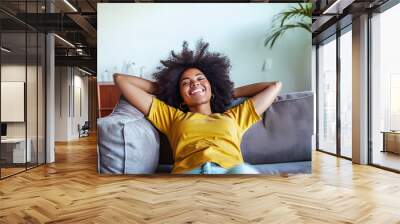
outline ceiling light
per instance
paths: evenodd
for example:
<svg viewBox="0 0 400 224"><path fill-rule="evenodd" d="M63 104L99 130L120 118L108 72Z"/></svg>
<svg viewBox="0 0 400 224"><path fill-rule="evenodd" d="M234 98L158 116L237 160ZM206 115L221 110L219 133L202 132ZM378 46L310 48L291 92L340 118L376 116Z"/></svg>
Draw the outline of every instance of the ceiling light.
<svg viewBox="0 0 400 224"><path fill-rule="evenodd" d="M322 14L342 14L344 9L353 3L356 0L336 0L335 2L326 9L324 11Z"/></svg>
<svg viewBox="0 0 400 224"><path fill-rule="evenodd" d="M89 75L93 75L87 71L82 69L78 67L78 71L79 70L84 73Z"/></svg>
<svg viewBox="0 0 400 224"><path fill-rule="evenodd" d="M64 0L64 1L73 11L78 12L78 10L69 2L67 1L69 0Z"/></svg>
<svg viewBox="0 0 400 224"><path fill-rule="evenodd" d="M83 49L79 48L77 48L76 51L79 55L83 55Z"/></svg>
<svg viewBox="0 0 400 224"><path fill-rule="evenodd" d="M75 45L74 45L65 39L60 36L56 34L53 35L68 45L74 48L75 48Z"/></svg>
<svg viewBox="0 0 400 224"><path fill-rule="evenodd" d="M1 51L3 51L7 53L10 53L12 51L4 47L1 47Z"/></svg>

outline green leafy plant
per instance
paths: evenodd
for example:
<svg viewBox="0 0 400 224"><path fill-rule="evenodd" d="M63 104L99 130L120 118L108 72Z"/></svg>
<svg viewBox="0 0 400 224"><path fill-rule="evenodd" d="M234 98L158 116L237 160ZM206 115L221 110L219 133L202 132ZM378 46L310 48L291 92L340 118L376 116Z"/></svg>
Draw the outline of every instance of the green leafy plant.
<svg viewBox="0 0 400 224"><path fill-rule="evenodd" d="M311 3L306 4L298 3L298 5L290 8L274 16L271 28L270 28L265 40L264 46L269 46L270 50L272 48L278 39L284 35L286 31L299 28L311 33L311 29L312 5Z"/></svg>

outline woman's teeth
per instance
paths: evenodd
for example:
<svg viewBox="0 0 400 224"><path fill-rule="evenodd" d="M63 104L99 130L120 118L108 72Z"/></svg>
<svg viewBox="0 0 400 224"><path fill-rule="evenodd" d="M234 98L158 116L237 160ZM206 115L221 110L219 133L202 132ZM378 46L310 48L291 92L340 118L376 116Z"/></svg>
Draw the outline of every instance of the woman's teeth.
<svg viewBox="0 0 400 224"><path fill-rule="evenodd" d="M204 90L199 88L198 89L192 90L190 93L190 95L199 94L203 92L204 92Z"/></svg>

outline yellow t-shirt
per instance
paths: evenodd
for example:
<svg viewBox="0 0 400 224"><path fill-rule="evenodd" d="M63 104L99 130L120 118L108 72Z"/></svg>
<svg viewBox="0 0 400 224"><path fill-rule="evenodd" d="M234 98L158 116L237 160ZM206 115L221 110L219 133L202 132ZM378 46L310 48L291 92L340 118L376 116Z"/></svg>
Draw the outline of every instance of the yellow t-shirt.
<svg viewBox="0 0 400 224"><path fill-rule="evenodd" d="M163 102L154 97L147 117L160 131L166 135L173 151L174 163L172 173L182 173L195 168L206 162L214 162L225 168L229 168L236 165L243 163L243 159L240 148L242 136L247 129L262 118L256 112L252 100L248 99L242 103L222 113L214 113L210 115L206 115L199 113L188 112L186 113Z"/></svg>

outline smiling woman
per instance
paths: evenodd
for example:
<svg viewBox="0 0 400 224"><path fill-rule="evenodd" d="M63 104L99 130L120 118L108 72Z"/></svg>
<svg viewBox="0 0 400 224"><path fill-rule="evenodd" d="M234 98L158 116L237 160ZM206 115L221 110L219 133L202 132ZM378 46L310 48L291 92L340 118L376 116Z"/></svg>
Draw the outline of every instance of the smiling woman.
<svg viewBox="0 0 400 224"><path fill-rule="evenodd" d="M167 136L173 152L174 162L173 173L200 173L221 174L225 173L238 174L255 174L259 172L249 164L245 164L240 148L241 139L245 131L262 118L259 116L271 105L281 88L281 82L269 82L258 83L234 89L229 77L230 64L228 58L218 53L211 53L207 51L208 43L199 41L195 52L189 50L187 42L183 42L183 50L178 54L172 51L168 60L160 62L164 65L154 75L156 82L152 82L138 77L118 74L114 74L115 83L129 102L141 111L154 126ZM227 110L228 105L233 97L244 97L250 97L239 105Z"/></svg>
<svg viewBox="0 0 400 224"><path fill-rule="evenodd" d="M212 90L209 82L206 77L199 69L195 68L189 68L181 75L179 89L184 103L180 103L180 109L182 104L187 106L191 112L196 112L206 114L208 115L212 113L210 104L209 102L213 95L211 95Z"/></svg>
<svg viewBox="0 0 400 224"><path fill-rule="evenodd" d="M195 52L188 48L188 43L184 40L182 47L182 51L178 54L172 51L170 57L166 60L161 61L162 67L158 67L158 71L154 75L158 91L157 97L168 104L174 107L179 107L185 112L190 111L190 106L197 109L190 101L186 102L182 84L193 84L193 81L203 78L200 83L207 82L209 86L206 93L209 94L206 100L211 102L210 105L212 113L221 113L226 110L231 101L233 93L233 83L230 79L230 61L228 57L217 52L208 52L209 44L200 40L197 44ZM197 74L201 74L201 76L194 78ZM204 102L200 106L204 107Z"/></svg>

